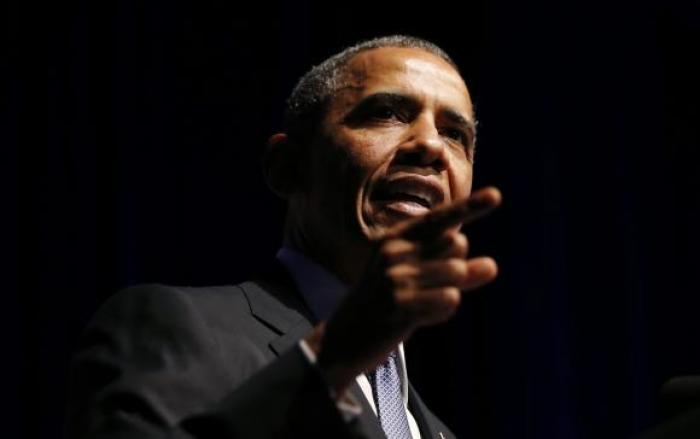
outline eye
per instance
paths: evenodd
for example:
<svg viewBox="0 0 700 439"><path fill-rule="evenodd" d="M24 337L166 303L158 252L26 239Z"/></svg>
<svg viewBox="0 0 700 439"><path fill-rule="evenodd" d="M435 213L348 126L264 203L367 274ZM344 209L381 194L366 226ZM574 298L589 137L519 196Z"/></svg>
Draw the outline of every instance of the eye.
<svg viewBox="0 0 700 439"><path fill-rule="evenodd" d="M442 130L442 134L450 139L458 142L466 146L468 145L469 141L467 134L462 131L462 130L454 128L446 128Z"/></svg>
<svg viewBox="0 0 700 439"><path fill-rule="evenodd" d="M370 112L369 116L373 119L378 120L401 120L401 115L393 108L389 106L380 106L373 108Z"/></svg>

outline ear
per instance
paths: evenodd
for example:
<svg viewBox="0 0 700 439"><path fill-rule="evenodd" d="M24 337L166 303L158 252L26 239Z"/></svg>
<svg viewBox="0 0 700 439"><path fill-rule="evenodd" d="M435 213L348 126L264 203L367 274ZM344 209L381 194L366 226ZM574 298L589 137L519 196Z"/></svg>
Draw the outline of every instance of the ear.
<svg viewBox="0 0 700 439"><path fill-rule="evenodd" d="M288 199L290 195L298 187L298 162L299 156L298 145L291 141L286 133L278 133L271 136L268 140L265 152L263 158L263 171L268 186L275 194L284 199Z"/></svg>

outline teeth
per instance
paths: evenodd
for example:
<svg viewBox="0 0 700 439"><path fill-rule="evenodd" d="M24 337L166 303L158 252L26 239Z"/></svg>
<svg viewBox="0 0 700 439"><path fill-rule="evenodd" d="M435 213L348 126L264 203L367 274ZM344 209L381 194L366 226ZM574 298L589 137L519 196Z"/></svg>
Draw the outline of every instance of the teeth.
<svg viewBox="0 0 700 439"><path fill-rule="evenodd" d="M391 179L380 184L372 195L375 200L384 201L394 201L419 204L429 209L441 202L443 198L443 194L436 182L426 178L417 176L407 176Z"/></svg>
<svg viewBox="0 0 700 439"><path fill-rule="evenodd" d="M432 198L430 194L425 193L421 191L409 191L404 190L396 189L389 191L389 195L393 196L396 195L403 195L421 200L427 207L432 207Z"/></svg>

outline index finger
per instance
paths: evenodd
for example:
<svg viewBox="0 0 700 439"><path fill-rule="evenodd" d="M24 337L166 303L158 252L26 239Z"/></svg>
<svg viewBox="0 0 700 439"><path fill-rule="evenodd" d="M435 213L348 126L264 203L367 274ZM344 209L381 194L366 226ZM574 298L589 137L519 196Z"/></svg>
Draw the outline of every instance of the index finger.
<svg viewBox="0 0 700 439"><path fill-rule="evenodd" d="M436 209L419 218L401 224L389 233L394 236L402 236L408 239L422 239L440 236L447 228L460 224L468 224L488 214L501 204L502 196L499 190L494 187L487 187L477 191L468 198L461 200L447 206Z"/></svg>

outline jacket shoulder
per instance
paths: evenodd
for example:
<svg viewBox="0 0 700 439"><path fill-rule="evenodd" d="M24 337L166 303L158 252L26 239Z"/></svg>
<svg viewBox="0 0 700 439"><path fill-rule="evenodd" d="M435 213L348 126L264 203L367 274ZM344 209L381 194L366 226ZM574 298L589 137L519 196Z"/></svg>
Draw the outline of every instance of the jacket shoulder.
<svg viewBox="0 0 700 439"><path fill-rule="evenodd" d="M253 321L245 295L237 286L207 287L180 287L157 284L145 284L126 288L108 299L98 311L86 329L78 351L73 359L69 408L69 430L78 438L83 433L115 422L128 424L148 421L149 425L173 426L185 417L196 413L217 402L270 360L272 353L265 344L256 342L261 330Z"/></svg>
<svg viewBox="0 0 700 439"><path fill-rule="evenodd" d="M123 319L128 317L138 321L147 320L153 324L168 324L174 321L180 321L184 318L197 318L212 324L216 323L216 316L224 314L239 314L244 315L250 313L250 307L243 291L239 286L187 287L153 283L132 286L121 290L105 301L93 318L93 324L98 321L119 319L121 323L126 323Z"/></svg>

